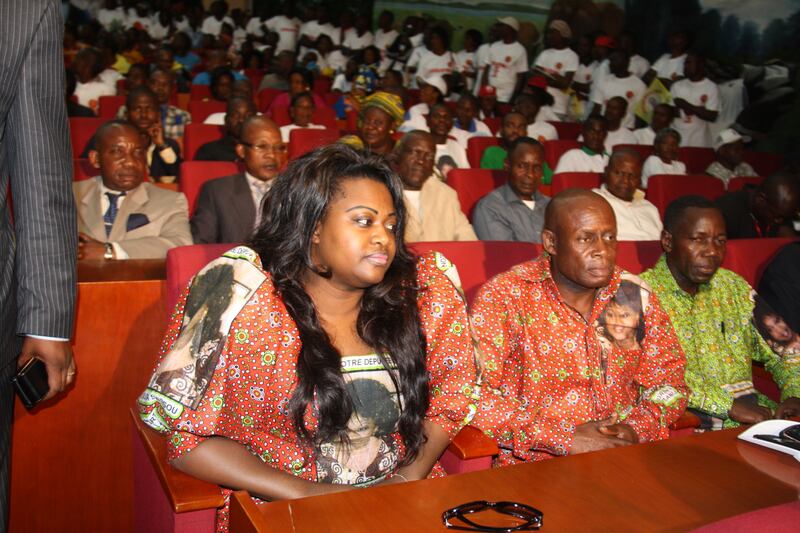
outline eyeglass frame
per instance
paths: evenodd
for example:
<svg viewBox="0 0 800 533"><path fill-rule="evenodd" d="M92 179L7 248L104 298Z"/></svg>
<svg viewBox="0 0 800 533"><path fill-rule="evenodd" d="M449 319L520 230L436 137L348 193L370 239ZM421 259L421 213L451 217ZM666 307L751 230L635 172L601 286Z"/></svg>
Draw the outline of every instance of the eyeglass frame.
<svg viewBox="0 0 800 533"><path fill-rule="evenodd" d="M240 144L257 152L258 153L270 153L274 155L280 155L288 153L289 149L288 143L284 143L269 145L265 145L250 143L243 141L239 141L239 145ZM270 148L268 151L264 146L269 146Z"/></svg>
<svg viewBox="0 0 800 533"><path fill-rule="evenodd" d="M543 512L529 505L510 501L501 501L495 502L484 500L478 500L459 505L447 510L442 513L442 521L446 528L470 531L477 531L491 533L512 533L517 531L536 530L543 526ZM500 514L516 517L527 522L511 527L504 527L481 525L474 522L465 516L485 510L493 510ZM457 518L469 526L467 527L449 523L450 518Z"/></svg>

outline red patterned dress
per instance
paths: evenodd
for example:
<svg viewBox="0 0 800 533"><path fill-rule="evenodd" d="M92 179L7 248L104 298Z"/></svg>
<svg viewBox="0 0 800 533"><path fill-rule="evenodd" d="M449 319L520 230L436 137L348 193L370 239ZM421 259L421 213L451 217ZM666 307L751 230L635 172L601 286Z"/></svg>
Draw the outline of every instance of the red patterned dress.
<svg viewBox="0 0 800 533"><path fill-rule="evenodd" d="M287 407L295 386L297 361L301 346L298 331L268 275L233 320L219 353L210 359L217 362L210 370L203 369L210 377L203 393L197 399L195 409L182 405L153 390L154 379L139 400L140 412L144 421L167 434L170 460L187 453L211 436L223 436L241 443L273 467L311 481L325 480L325 474L316 470L326 461L300 443ZM428 253L418 259L417 280L421 288L418 299L419 315L427 342L427 368L430 374L430 405L426 418L442 427L452 438L474 415L476 370L465 303L455 286L445 274L453 265L438 253ZM189 292L187 288L182 296L171 319L160 353L159 365L178 337L184 322L184 310ZM226 532L228 521L228 503L218 512L217 529ZM401 454L403 449L401 436L396 432L389 436ZM306 420L309 427L317 426L312 409L308 409ZM263 276L260 262L249 249L251 260ZM438 463L430 476L445 475ZM227 501L230 491L223 489Z"/></svg>
<svg viewBox="0 0 800 533"><path fill-rule="evenodd" d="M549 256L543 254L540 258L516 266L491 280L481 288L470 313L473 330L479 345L478 356L483 366L480 408L472 423L497 440L501 450L497 463L501 465L566 455L571 448L575 426L586 422L606 419L614 414L635 429L642 442L668 437L668 425L684 412L688 393L684 380L685 358L668 317L647 285L635 276L616 268L610 284L598 291L588 321L564 302L550 274Z"/></svg>

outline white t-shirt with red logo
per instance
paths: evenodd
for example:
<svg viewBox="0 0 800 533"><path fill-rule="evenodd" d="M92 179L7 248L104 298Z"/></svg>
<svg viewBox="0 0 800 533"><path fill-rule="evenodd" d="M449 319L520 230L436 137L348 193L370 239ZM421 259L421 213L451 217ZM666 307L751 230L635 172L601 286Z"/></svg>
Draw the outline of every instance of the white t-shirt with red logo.
<svg viewBox="0 0 800 533"><path fill-rule="evenodd" d="M366 31L363 35L359 36L354 27L345 32L345 36L341 46L352 51L357 51L362 50L368 46L373 45L374 41L373 35L370 31Z"/></svg>
<svg viewBox="0 0 800 533"><path fill-rule="evenodd" d="M289 18L283 15L279 15L271 18L264 22L264 26L269 30L276 33L279 39L276 48L276 54L285 51L294 51L296 47L300 22L298 18ZM248 24L248 34L251 29Z"/></svg>
<svg viewBox="0 0 800 533"><path fill-rule="evenodd" d="M532 66L538 68L547 73L554 73L563 76L571 72L577 72L579 61L578 55L569 48L560 49L550 48L542 51L536 59ZM567 109L568 94L563 90L553 87L548 87L547 91L554 97L554 103L553 107L556 113L565 114Z"/></svg>
<svg viewBox="0 0 800 533"><path fill-rule="evenodd" d="M443 76L452 73L455 68L456 63L452 53L448 51L441 55L438 55L429 50L420 57L417 67L417 77L424 79L436 76Z"/></svg>
<svg viewBox="0 0 800 533"><path fill-rule="evenodd" d="M518 74L528 72L527 51L518 41L509 44L499 41L492 44L489 49L488 60L489 68L489 84L495 87L498 102L508 102L512 96L517 83Z"/></svg>
<svg viewBox="0 0 800 533"><path fill-rule="evenodd" d="M620 78L613 74L609 74L601 80L595 80L596 90L593 97L593 102L602 106L604 112L606 103L612 98L618 96L624 97L628 101L627 113L622 123L622 127L631 128L635 125L635 109L642 97L646 91L646 87L642 81L634 75L630 75L624 78Z"/></svg>
<svg viewBox="0 0 800 533"><path fill-rule="evenodd" d="M462 49L454 54L455 66L455 71L465 74L478 73L477 57L476 52L470 52ZM464 76L465 83L468 91L472 91L477 79Z"/></svg>
<svg viewBox="0 0 800 533"><path fill-rule="evenodd" d="M652 65L652 69L656 72L658 78L662 78L674 80L683 77L683 70L686 54L673 58L672 58L670 54L664 54Z"/></svg>
<svg viewBox="0 0 800 533"><path fill-rule="evenodd" d="M594 71L599 64L597 61L594 61L588 65L581 64L580 62L574 74L573 81L584 84L589 83L590 85L593 80L593 75Z"/></svg>
<svg viewBox="0 0 800 533"><path fill-rule="evenodd" d="M676 82L670 87L673 99L682 98L692 105L704 107L710 111L719 111L719 91L717 85L705 77L702 81L694 82L686 78ZM681 109L679 115L675 118L672 125L681 135L681 146L710 147L711 141L708 122L694 115L688 115Z"/></svg>
<svg viewBox="0 0 800 533"><path fill-rule="evenodd" d="M556 128L550 123L542 121L536 121L527 125L527 136L536 140L543 144L546 141L558 139L558 134Z"/></svg>

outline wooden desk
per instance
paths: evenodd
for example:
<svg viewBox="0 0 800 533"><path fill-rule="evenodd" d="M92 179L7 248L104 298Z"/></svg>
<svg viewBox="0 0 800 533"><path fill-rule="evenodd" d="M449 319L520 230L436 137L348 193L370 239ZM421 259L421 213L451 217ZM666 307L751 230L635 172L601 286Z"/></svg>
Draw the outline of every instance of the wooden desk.
<svg viewBox="0 0 800 533"><path fill-rule="evenodd" d="M731 516L765 507L797 500L800 487L800 465L789 456L736 440L739 430L727 430L635 446L449 477L346 492L311 498L254 505L249 498L232 498L231 533L258 531L334 532L341 531L447 531L441 523L443 510L474 500L514 500L534 506L544 513L544 531L604 530L611 531L684 531Z"/></svg>
<svg viewBox="0 0 800 533"><path fill-rule="evenodd" d="M74 384L54 402L48 402L29 414L17 400L13 433L11 479L10 531L14 533L57 531L93 532L112 531L123 533L131 531L133 507L132 453L128 411L144 387L155 362L166 322L162 296L164 288L164 261L132 260L104 262L80 262L76 322L73 346L78 371Z"/></svg>

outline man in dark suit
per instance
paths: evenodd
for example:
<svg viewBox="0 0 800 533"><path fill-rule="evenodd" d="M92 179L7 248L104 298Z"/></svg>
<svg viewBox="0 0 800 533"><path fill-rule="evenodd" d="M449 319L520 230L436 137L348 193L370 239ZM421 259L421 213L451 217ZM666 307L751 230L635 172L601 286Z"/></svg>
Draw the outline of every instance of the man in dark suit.
<svg viewBox="0 0 800 533"><path fill-rule="evenodd" d="M202 161L237 161L237 156L235 150L236 145L241 137L241 130L244 120L257 114L256 106L251 99L240 97L231 97L227 105L225 119L225 130L222 138L202 145L198 150L195 156L195 160Z"/></svg>
<svg viewBox="0 0 800 533"><path fill-rule="evenodd" d="M9 453L13 403L10 379L16 368L35 355L46 364L51 397L63 390L73 379L75 368L69 341L73 326L76 279L76 221L71 189L71 152L64 95L64 73L62 49L63 22L60 13L60 3L53 0L28 0L24 2L0 2L0 531L5 531L7 519ZM13 226L7 194L9 182L13 198Z"/></svg>
<svg viewBox="0 0 800 533"><path fill-rule="evenodd" d="M274 122L264 116L253 116L244 121L241 132L241 140L235 147L237 156L245 162L245 173L210 180L202 186L191 222L192 235L195 243L240 243L245 241L251 234L259 218L258 214L261 201L280 171L284 168L288 158L288 146L282 141L280 131Z"/></svg>

